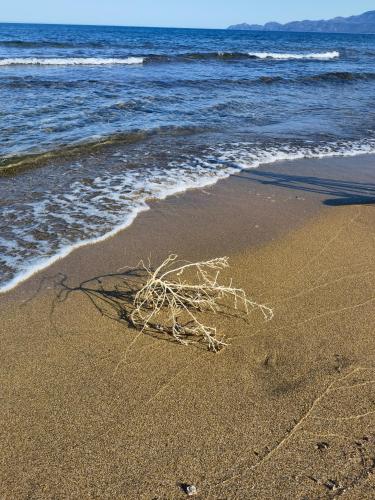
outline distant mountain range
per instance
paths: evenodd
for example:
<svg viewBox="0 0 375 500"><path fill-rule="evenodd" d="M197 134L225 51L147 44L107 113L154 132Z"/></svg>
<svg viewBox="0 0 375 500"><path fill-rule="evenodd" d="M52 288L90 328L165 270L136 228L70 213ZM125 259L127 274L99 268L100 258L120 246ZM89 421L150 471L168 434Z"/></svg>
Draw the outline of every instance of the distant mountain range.
<svg viewBox="0 0 375 500"><path fill-rule="evenodd" d="M342 17L338 17L328 20L321 20L313 21L309 20L289 22L290 23L282 24L275 22L269 22L264 25L250 24L245 23L229 26L230 30L272 31L295 32L310 32L333 33L375 33L375 11L369 11L363 14L346 18Z"/></svg>

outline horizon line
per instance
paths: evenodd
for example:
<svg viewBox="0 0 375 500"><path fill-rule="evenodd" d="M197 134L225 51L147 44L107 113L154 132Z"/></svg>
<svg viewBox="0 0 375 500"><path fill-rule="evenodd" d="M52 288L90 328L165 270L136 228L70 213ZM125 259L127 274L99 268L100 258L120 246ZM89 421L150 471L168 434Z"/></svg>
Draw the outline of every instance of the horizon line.
<svg viewBox="0 0 375 500"><path fill-rule="evenodd" d="M56 22L36 22L14 21L1 21L0 19L0 24L10 24L33 25L68 26L77 26L100 27L113 27L136 28L144 28L167 29L188 29L195 30L193 29L202 30L227 30L228 27L221 28L205 27L195 27L173 26L164 26L142 25L136 25L114 24L100 24L80 23L76 23L68 22L70 23Z"/></svg>
<svg viewBox="0 0 375 500"><path fill-rule="evenodd" d="M4 21L0 20L0 24L9 24L32 25L59 26L74 26L97 27L129 28L143 28L166 29L175 29L198 30L214 30L227 31L230 26L234 26L242 24L249 24L245 21L224 27L197 27L175 26L164 26L142 25L111 24L96 24L72 22L46 22L40 21L36 22L16 21ZM325 18L315 19L315 21L326 21L342 17L343 18L349 18L364 14L368 12L373 12L372 10L363 12L360 14L353 14L350 16L337 16L333 18ZM311 21L311 19L304 19L300 21L295 20L282 23L275 21L268 21L262 24L255 23L262 27L271 22L276 22L283 25L293 22ZM256 31L264 31L262 30L253 30ZM315 32L307 32L310 33L317 33Z"/></svg>

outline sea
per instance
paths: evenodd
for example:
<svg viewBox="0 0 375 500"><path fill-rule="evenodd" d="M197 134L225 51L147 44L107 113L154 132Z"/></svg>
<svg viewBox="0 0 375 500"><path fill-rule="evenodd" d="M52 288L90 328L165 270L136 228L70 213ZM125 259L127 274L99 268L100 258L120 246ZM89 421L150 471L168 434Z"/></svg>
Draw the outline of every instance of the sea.
<svg viewBox="0 0 375 500"><path fill-rule="evenodd" d="M375 35L256 32L217 30L13 24L0 24L0 291L4 292L79 246L107 238L130 224L140 212L147 210L149 201L184 191L209 185L240 170L285 160L375 153Z"/></svg>

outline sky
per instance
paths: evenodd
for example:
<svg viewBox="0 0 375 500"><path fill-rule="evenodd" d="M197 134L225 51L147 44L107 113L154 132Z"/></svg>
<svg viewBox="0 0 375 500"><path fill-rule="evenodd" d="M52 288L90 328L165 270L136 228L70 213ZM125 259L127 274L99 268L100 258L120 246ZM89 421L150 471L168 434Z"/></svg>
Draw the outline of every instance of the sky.
<svg viewBox="0 0 375 500"><path fill-rule="evenodd" d="M0 22L53 23L76 24L98 24L136 26L186 27L209 28L225 28L229 25L244 22L262 24L269 21L287 22L294 20L331 18L337 16L347 16L359 14L375 8L375 0L316 0L312 1L292 0L131 0L3 0L0 12Z"/></svg>

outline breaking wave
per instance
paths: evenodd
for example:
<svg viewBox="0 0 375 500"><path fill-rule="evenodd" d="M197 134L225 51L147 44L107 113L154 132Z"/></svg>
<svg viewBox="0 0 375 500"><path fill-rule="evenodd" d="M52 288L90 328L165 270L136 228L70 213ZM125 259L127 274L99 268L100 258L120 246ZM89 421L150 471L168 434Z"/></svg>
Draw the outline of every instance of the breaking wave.
<svg viewBox="0 0 375 500"><path fill-rule="evenodd" d="M330 51L332 52L316 53L306 53L302 54L288 53L282 53L260 52L249 52L248 55L255 58L260 59L290 60L296 59L297 60L328 60L335 59L340 57L340 53L337 51Z"/></svg>
<svg viewBox="0 0 375 500"><path fill-rule="evenodd" d="M23 65L38 65L42 66L49 65L68 66L83 65L128 65L141 64L145 61L143 57L112 58L37 58L34 57L30 58L8 58L0 59L0 66Z"/></svg>
<svg viewBox="0 0 375 500"><path fill-rule="evenodd" d="M334 59L340 57L340 53L336 51L323 53L298 54L258 52L222 52L206 52L180 53L172 55L154 54L150 54L142 56L131 56L123 58L105 58L83 57L55 58L40 58L36 57L20 58L6 58L0 59L0 66L25 65L37 65L41 66L50 65L65 66L100 65L139 65L145 63L168 63L190 61L213 60L224 61L253 59L266 60L317 60L322 61Z"/></svg>
<svg viewBox="0 0 375 500"><path fill-rule="evenodd" d="M321 53L308 53L304 54L282 53L260 52L231 52L219 51L217 52L199 52L183 53L167 56L163 55L151 54L146 57L146 62L170 62L182 60L190 61L201 60L207 60L212 59L221 60L252 59L258 59L262 60L266 59L285 60L305 60L317 60L321 61L334 59L340 57L340 53L336 51Z"/></svg>

